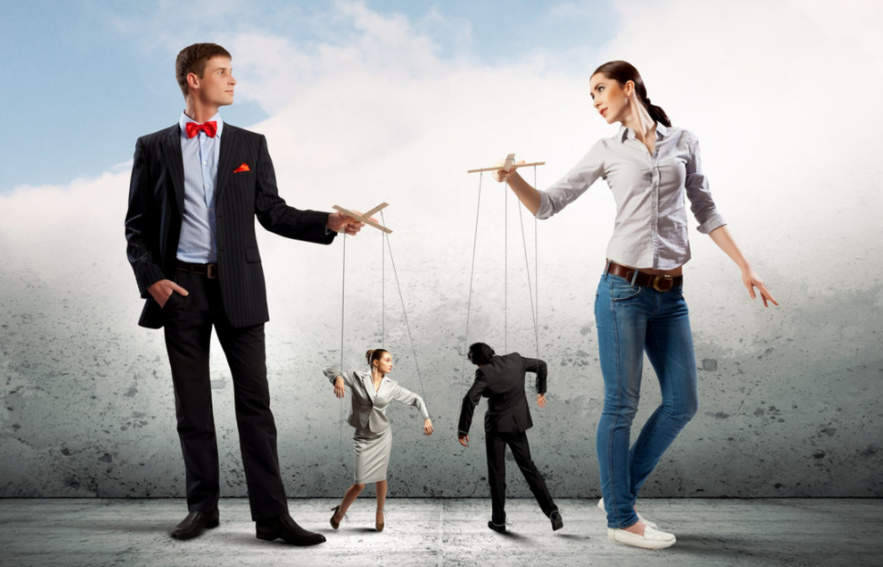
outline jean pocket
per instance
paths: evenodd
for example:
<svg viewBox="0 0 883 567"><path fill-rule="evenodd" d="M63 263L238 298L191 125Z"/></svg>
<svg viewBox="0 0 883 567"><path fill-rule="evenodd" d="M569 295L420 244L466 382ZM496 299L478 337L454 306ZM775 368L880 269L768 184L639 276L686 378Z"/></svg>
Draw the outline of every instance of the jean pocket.
<svg viewBox="0 0 883 567"><path fill-rule="evenodd" d="M644 288L637 285L615 285L611 287L611 297L613 301L618 302L632 299L638 296Z"/></svg>

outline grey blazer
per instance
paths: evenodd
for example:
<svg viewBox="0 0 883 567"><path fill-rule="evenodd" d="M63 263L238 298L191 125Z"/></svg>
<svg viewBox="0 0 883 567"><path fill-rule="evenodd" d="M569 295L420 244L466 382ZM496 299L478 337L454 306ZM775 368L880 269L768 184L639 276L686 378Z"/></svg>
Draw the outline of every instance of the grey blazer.
<svg viewBox="0 0 883 567"><path fill-rule="evenodd" d="M342 377L351 394L351 408L347 420L350 425L357 429L379 433L389 428L389 421L386 415L386 409L393 400L418 408L425 419L430 418L426 405L421 396L403 387L395 381L388 378L382 382L375 398L373 384L370 370L354 370L350 373L340 371L335 367L327 367L322 371L333 385L337 376Z"/></svg>

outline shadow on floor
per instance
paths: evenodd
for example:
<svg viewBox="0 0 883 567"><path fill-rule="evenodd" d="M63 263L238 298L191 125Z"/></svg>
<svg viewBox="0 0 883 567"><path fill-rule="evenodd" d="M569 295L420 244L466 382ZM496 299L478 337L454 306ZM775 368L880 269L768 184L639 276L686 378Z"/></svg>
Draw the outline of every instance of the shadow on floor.
<svg viewBox="0 0 883 567"><path fill-rule="evenodd" d="M109 521L88 522L86 525L78 524L76 530L81 531L114 532L149 533L168 536L180 520L158 521L160 520L144 520L142 521L132 520L107 522Z"/></svg>

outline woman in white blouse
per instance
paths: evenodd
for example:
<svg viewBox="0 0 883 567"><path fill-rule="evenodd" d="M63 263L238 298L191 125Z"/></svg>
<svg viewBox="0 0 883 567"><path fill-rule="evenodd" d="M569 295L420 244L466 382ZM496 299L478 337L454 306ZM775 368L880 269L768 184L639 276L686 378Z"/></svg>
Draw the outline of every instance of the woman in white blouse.
<svg viewBox="0 0 883 567"><path fill-rule="evenodd" d="M595 312L605 399L596 439L603 498L598 506L607 513L609 539L638 547L658 549L674 545L675 535L663 532L636 512L635 501L640 488L660 458L698 409L698 379L687 307L682 292L682 267L690 258L685 198L689 199L699 232L706 234L740 267L742 279L752 299L757 287L764 305L778 305L735 243L713 201L702 168L698 142L693 132L672 126L664 111L651 103L639 72L626 61L612 61L600 66L589 80L595 110L610 124L618 122L622 125L616 136L599 140L571 171L544 192L531 187L516 171L497 170L493 177L508 184L521 201L539 220L549 218L571 203L599 178L605 179L613 194L617 208L614 231L607 250L607 261L596 293ZM659 379L663 400L630 448L630 431L639 400L643 357L645 350Z"/></svg>
<svg viewBox="0 0 883 567"><path fill-rule="evenodd" d="M377 508L376 513L376 529L381 532L384 527L383 511L387 492L387 473L391 451L392 433L385 410L393 400L418 408L424 418L423 428L425 435L432 435L433 429L426 405L420 396L406 389L387 376L393 370L392 355L384 349L368 350L365 357L370 368L345 373L334 367L325 368L324 373L334 386L334 393L339 398L344 398L346 386L350 388L352 400L348 423L356 429L354 436L355 464L354 484L346 491L341 504L334 508L330 523L335 530L348 509L368 483L376 483Z"/></svg>

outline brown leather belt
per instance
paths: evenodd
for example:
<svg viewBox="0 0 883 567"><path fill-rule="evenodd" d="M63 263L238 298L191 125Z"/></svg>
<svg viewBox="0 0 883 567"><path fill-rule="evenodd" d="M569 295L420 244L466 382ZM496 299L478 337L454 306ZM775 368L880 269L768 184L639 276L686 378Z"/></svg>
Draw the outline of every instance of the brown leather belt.
<svg viewBox="0 0 883 567"><path fill-rule="evenodd" d="M610 261L607 272L614 275L619 276L637 285L654 289L661 292L669 292L673 287L682 285L683 280L683 276L657 275L641 272ZM637 277L634 276L637 271Z"/></svg>
<svg viewBox="0 0 883 567"><path fill-rule="evenodd" d="M184 262L179 260L177 264L177 270L197 275L204 275L209 279L217 279L218 269L217 264L197 264Z"/></svg>

